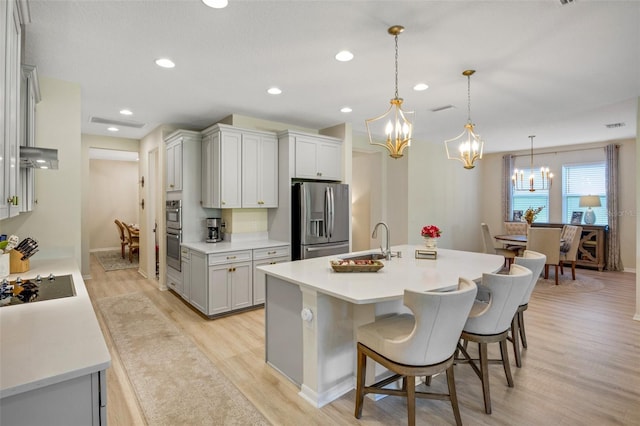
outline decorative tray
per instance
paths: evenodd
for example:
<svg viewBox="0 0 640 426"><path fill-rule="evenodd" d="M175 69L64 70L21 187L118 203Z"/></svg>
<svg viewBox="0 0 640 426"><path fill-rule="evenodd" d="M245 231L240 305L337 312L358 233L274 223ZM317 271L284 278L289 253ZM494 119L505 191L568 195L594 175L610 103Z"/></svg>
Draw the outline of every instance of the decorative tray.
<svg viewBox="0 0 640 426"><path fill-rule="evenodd" d="M376 272L385 266L381 261L377 260L332 260L330 262L331 266L335 272Z"/></svg>

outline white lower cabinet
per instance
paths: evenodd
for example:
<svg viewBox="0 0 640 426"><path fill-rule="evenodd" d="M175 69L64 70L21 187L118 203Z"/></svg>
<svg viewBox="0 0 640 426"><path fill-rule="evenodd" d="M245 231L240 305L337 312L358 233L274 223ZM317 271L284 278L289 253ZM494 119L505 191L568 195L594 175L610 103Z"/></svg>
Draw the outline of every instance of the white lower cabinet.
<svg viewBox="0 0 640 426"><path fill-rule="evenodd" d="M256 267L264 265L290 261L290 250L289 245L283 245L266 248L209 254L204 253L196 249L182 248L182 283L178 286L169 285L193 306L207 316L211 317L264 304L265 300L265 275Z"/></svg>

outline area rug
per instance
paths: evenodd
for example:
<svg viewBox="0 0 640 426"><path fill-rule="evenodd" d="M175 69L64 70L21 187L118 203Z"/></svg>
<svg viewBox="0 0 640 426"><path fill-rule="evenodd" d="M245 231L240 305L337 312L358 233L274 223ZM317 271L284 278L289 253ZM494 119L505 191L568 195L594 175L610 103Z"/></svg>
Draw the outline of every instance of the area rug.
<svg viewBox="0 0 640 426"><path fill-rule="evenodd" d="M183 335L177 327L163 315L143 293L133 293L101 299L97 303L106 323L117 351L135 391L147 422L150 426L165 425L269 425L267 421L236 387L229 381L189 338Z"/></svg>
<svg viewBox="0 0 640 426"><path fill-rule="evenodd" d="M586 277L577 276L575 281L571 279L571 274L567 275L565 270L565 276L560 276L559 278L558 285L555 284L555 278L552 273L548 274L551 279L540 278L537 282L534 291L547 294L557 293L555 294L568 293L581 293L596 292L602 290L605 286L602 281Z"/></svg>
<svg viewBox="0 0 640 426"><path fill-rule="evenodd" d="M133 262L129 262L128 253L125 253L125 258L123 259L119 250L108 250L106 251L97 251L92 253L97 259L105 271L109 271L133 268L138 268L139 264L137 255L134 255Z"/></svg>

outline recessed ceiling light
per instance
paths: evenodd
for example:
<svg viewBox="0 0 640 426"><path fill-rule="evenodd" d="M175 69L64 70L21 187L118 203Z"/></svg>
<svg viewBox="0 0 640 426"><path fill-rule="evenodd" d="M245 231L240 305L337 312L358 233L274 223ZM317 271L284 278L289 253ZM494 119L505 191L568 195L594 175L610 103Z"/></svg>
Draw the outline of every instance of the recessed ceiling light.
<svg viewBox="0 0 640 426"><path fill-rule="evenodd" d="M354 55L349 51L343 50L345 51L341 51L335 55L335 59L339 61L344 62L350 61L353 59Z"/></svg>
<svg viewBox="0 0 640 426"><path fill-rule="evenodd" d="M175 67L175 63L174 62L167 58L162 58L158 59L154 62L159 66L165 68L173 68Z"/></svg>
<svg viewBox="0 0 640 426"><path fill-rule="evenodd" d="M202 1L205 5L209 7L218 9L225 8L228 4L228 0L202 0Z"/></svg>
<svg viewBox="0 0 640 426"><path fill-rule="evenodd" d="M416 91L423 91L427 89L428 89L429 86L427 84L423 83L418 83L420 84L417 84L412 88Z"/></svg>
<svg viewBox="0 0 640 426"><path fill-rule="evenodd" d="M348 113L352 112L352 108L346 106L342 108L341 109L340 111L344 113Z"/></svg>
<svg viewBox="0 0 640 426"><path fill-rule="evenodd" d="M127 115L128 116L133 114L132 111L131 111L127 109L122 109L121 111L120 109L120 114L125 115Z"/></svg>
<svg viewBox="0 0 640 426"><path fill-rule="evenodd" d="M267 92L270 94L274 95L278 95L282 93L282 90L276 87L272 87L267 90Z"/></svg>
<svg viewBox="0 0 640 426"><path fill-rule="evenodd" d="M108 127L107 130L112 132L116 132L120 130L119 129L115 127Z"/></svg>

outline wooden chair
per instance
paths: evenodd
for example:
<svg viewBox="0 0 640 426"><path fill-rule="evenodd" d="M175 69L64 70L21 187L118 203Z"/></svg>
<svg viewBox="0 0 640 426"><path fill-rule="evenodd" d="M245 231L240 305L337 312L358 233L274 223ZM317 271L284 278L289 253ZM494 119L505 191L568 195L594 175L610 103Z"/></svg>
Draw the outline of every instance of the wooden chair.
<svg viewBox="0 0 640 426"><path fill-rule="evenodd" d="M118 229L120 238L121 248L121 256L123 260L125 257L125 248L128 244L128 241L126 236L125 235L125 231L123 223L117 219L115 219L114 222L116 225Z"/></svg>
<svg viewBox="0 0 640 426"><path fill-rule="evenodd" d="M534 251L545 255L547 259L544 270L545 270L545 279L548 279L549 265L555 265L555 284L558 285L558 269L560 262L560 242L561 228L544 228L530 227L527 243L527 250Z"/></svg>
<svg viewBox="0 0 640 426"><path fill-rule="evenodd" d="M576 279L575 274L575 269L577 258L577 254L583 228L580 226L568 225L564 225L562 229L561 240L564 241L561 246L560 253L560 264L561 274L563 274L563 264L566 262L571 262L572 278L574 280Z"/></svg>
<svg viewBox="0 0 640 426"><path fill-rule="evenodd" d="M455 387L453 364L456 347L462 329L472 306L477 290L474 282L460 277L458 290L447 292L417 292L404 290L404 304L414 313L393 315L362 326L357 329L357 363L355 417L359 419L362 414L364 394L372 393L407 397L408 422L409 426L415 425L415 397L450 401L457 425L461 425L461 421ZM415 376L431 376L446 371L448 387L448 394L415 391ZM366 361L367 357L390 370L394 375L369 386L365 386ZM402 389L390 389L384 387L402 378Z"/></svg>
<svg viewBox="0 0 640 426"><path fill-rule="evenodd" d="M532 271L532 276L531 281L512 321L511 328L511 340L514 350L514 355L517 367L521 367L522 363L521 359L520 342L523 348L527 348L527 344L524 321L524 311L528 310L528 305L531 295L543 268L546 262L546 255L528 250L525 250L522 257L516 257L513 263L527 268Z"/></svg>
<svg viewBox="0 0 640 426"><path fill-rule="evenodd" d="M481 283L478 287L478 291L483 290L490 299L474 301L474 306L461 334L461 338L464 344L458 344L458 349L463 357L456 359L456 363L468 363L481 380L482 384L485 410L486 414L491 414L491 408L488 363L501 363L505 372L508 386L513 387L514 385L509 363L507 347L507 342L512 320L525 294L530 283L532 274L530 270L522 266L514 264L510 267L509 274L483 274ZM501 359L488 359L488 343L500 343ZM465 347L469 341L478 343L479 358L472 358ZM482 306L479 310L478 305Z"/></svg>
<svg viewBox="0 0 640 426"><path fill-rule="evenodd" d="M125 228L127 233L127 241L129 248L129 258L130 262L133 262L133 253L139 253L139 234L134 230L132 230L130 226L126 225L125 224Z"/></svg>
<svg viewBox="0 0 640 426"><path fill-rule="evenodd" d="M514 249L499 248L495 246L494 239L486 223L481 223L482 233L485 251L485 253L492 254L496 254L504 256L507 266L510 266L517 254L518 250Z"/></svg>

